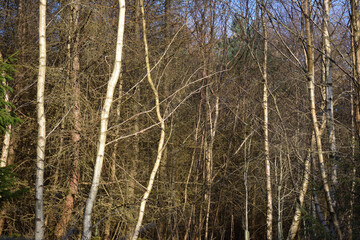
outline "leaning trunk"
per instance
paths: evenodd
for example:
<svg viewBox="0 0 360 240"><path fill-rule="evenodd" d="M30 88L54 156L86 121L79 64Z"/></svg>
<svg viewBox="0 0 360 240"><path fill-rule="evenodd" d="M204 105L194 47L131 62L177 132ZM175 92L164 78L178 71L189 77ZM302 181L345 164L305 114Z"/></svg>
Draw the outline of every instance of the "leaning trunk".
<svg viewBox="0 0 360 240"><path fill-rule="evenodd" d="M296 202L296 209L293 218L291 226L289 231L288 240L292 240L295 239L299 226L301 218L301 210L302 210L305 197L308 187L310 172L310 168L311 166L310 161L311 157L311 153L310 152L304 163L304 176L303 180L302 187L300 190L298 199ZM313 134L312 141L313 142L315 142L315 138Z"/></svg>
<svg viewBox="0 0 360 240"><path fill-rule="evenodd" d="M119 78L121 70L121 66L123 43L123 39L125 23L125 0L119 0L119 5L120 9L119 13L117 41L116 50L115 62L112 74L109 80L107 88L106 98L103 107L101 115L101 123L98 144L97 155L95 163L93 178L91 187L89 195L87 199L84 214L82 240L91 240L91 219L92 211L95 201L99 185L100 177L103 163L107 133L108 125L109 114L113 99L113 95L115 88L117 82Z"/></svg>
<svg viewBox="0 0 360 240"><path fill-rule="evenodd" d="M158 145L157 155L155 163L149 179L148 185L144 194L141 201L139 212L138 220L136 225L132 236L132 240L136 240L138 237L142 223L145 211L145 208L154 183L155 177L157 173L161 161L165 143L165 122L161 114L160 105L159 95L151 76L151 71L150 66L148 46L147 40L146 29L145 13L144 8L144 1L140 0L140 7L142 15L143 33L143 37L145 52L145 56L147 75L147 79L150 86L153 92L155 100L156 106L155 105L157 118L160 124L161 129L161 133Z"/></svg>
<svg viewBox="0 0 360 240"><path fill-rule="evenodd" d="M327 173L325 168L324 155L322 150L322 146L321 135L317 119L315 103L315 84L314 63L313 40L311 28L310 9L310 0L305 0L304 11L306 28L307 42L307 69L310 98L311 110L312 119L316 142L319 161L320 167L321 176L323 183L323 188L325 193L327 204L331 217L334 226L339 240L342 240L342 235L336 212L335 211L334 203L331 196Z"/></svg>

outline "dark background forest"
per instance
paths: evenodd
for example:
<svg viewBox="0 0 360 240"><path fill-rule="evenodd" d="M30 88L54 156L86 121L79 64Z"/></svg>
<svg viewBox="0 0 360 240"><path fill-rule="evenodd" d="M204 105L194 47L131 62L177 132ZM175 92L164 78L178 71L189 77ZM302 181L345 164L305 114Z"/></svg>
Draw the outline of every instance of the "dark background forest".
<svg viewBox="0 0 360 240"><path fill-rule="evenodd" d="M138 219L140 205L157 161L159 162L139 233L139 239L360 239L359 175L360 91L360 26L358 0L306 1L269 0L263 1L239 0L144 0L127 0L120 77L116 86L108 120L107 138L99 186L91 220L92 239L124 239L132 236ZM44 239L81 239L85 205L92 185L95 160L99 146L100 123L108 85L114 65L119 16L119 2L108 0L48 0L46 8L46 72L45 85L46 149L44 153L43 212ZM37 104L39 60L39 0L2 0L0 4L0 124L2 149L0 175L0 236L34 238L35 214L38 131ZM147 81L151 75L154 88ZM165 141L160 148L159 138Z"/></svg>

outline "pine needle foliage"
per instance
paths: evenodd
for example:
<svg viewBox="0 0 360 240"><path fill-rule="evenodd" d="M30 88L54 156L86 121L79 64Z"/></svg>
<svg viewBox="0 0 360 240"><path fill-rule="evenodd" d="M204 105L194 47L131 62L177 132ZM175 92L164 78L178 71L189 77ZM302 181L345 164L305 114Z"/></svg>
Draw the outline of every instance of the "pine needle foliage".
<svg viewBox="0 0 360 240"><path fill-rule="evenodd" d="M7 126L11 125L15 125L21 122L20 118L17 117L14 111L15 108L13 104L6 100L6 96L7 92L12 92L12 88L6 84L14 79L10 76L16 72L14 62L17 60L12 56L11 56L4 60L0 57L0 134L4 134L6 132Z"/></svg>

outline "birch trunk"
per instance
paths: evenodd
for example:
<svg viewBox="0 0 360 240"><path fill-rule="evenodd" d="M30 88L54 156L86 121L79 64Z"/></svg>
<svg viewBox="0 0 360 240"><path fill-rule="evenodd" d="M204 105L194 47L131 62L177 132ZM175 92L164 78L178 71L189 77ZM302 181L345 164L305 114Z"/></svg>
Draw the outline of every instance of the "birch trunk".
<svg viewBox="0 0 360 240"><path fill-rule="evenodd" d="M323 65L325 76L326 85L327 115L327 122L329 138L330 146L330 158L333 164L331 177L334 189L333 188L332 195L333 199L334 199L336 187L337 187L338 183L337 177L338 167L336 156L337 156L337 148L335 131L334 124L334 111L332 74L331 73L332 68L330 59L331 55L331 48L329 30L329 15L330 7L329 0L323 0L323 40L324 48L323 61Z"/></svg>
<svg viewBox="0 0 360 240"><path fill-rule="evenodd" d="M156 106L156 112L157 118L160 123L161 131L160 139L159 140L156 160L149 179L148 185L144 194L141 201L139 212L138 220L131 238L132 240L136 240L138 237L142 223L145 211L146 204L149 196L151 192L155 178L161 162L162 156L164 150L165 140L165 123L163 118L161 114L160 105L159 95L151 76L151 71L150 67L148 45L147 40L146 29L146 25L144 7L144 1L140 0L140 8L142 16L143 34L144 47L145 52L145 56L147 75L147 79L150 86L153 92L155 100Z"/></svg>
<svg viewBox="0 0 360 240"><path fill-rule="evenodd" d="M2 148L1 152L0 163L0 167L6 167L8 164L8 159L10 144L12 127L13 126L9 125L6 127L6 131L4 136ZM4 227L5 221L5 216L7 212L7 204L2 207L0 214L0 237L1 235ZM4 99L7 103L9 101L9 97L7 91L5 93ZM0 51L0 63L4 62L3 61L2 55ZM0 73L0 74L4 74L5 73ZM6 109L9 109L7 106Z"/></svg>
<svg viewBox="0 0 360 240"><path fill-rule="evenodd" d="M46 124L44 106L44 91L45 85L46 63L46 0L40 0L39 13L39 69L37 87L37 118L38 126L37 149L36 171L35 194L35 240L40 240L44 239L44 223L43 200L44 176L45 144L46 146Z"/></svg>
<svg viewBox="0 0 360 240"><path fill-rule="evenodd" d="M219 98L220 97L216 96L215 105L215 116L212 115L212 107L210 101L209 90L207 87L206 92L206 102L208 106L207 113L207 120L210 127L210 140L208 141L205 136L205 144L204 148L205 148L206 171L206 187L205 200L207 203L206 213L205 220L205 240L209 239L208 238L209 226L210 211L211 203L211 190L213 174L213 147L215 139L219 109Z"/></svg>
<svg viewBox="0 0 360 240"><path fill-rule="evenodd" d="M0 167L4 167L7 166L7 160L9 152L10 142L12 126L10 125L9 124L6 128L6 131L4 136L2 149L1 152L0 163ZM6 90L5 93L4 99L7 103L9 100L9 96ZM3 61L2 55L0 51L0 63L4 62ZM6 106L7 111L9 111L9 107ZM0 74L4 74L5 73L0 73ZM6 86L6 81L5 84ZM0 233L1 235L1 231Z"/></svg>
<svg viewBox="0 0 360 240"><path fill-rule="evenodd" d="M265 15L265 1L263 0L261 4L262 4L261 9L261 18L263 34L264 53L263 66L263 79L264 83L263 90L263 97L264 119L264 144L265 164L266 182L267 204L267 211L266 226L267 239L270 240L272 239L272 228L273 214L272 197L271 174L270 158L269 151L268 128L268 91L267 86L268 88L267 75L267 54L268 46L267 33Z"/></svg>
<svg viewBox="0 0 360 240"><path fill-rule="evenodd" d="M6 131L4 136L2 149L0 161L0 167L4 167L7 166L7 161L9 152L11 136L12 127L13 126L9 125L6 127ZM8 95L9 94L5 93L5 101L8 101Z"/></svg>
<svg viewBox="0 0 360 240"><path fill-rule="evenodd" d="M302 186L299 193L298 201L296 201L296 208L292 222L287 239L291 240L295 239L299 226L301 218L301 210L302 210L305 197L308 187L310 171L311 163L310 165L311 153L309 153L309 155L306 159L304 163L304 176ZM314 134L311 141L315 143L315 138Z"/></svg>
<svg viewBox="0 0 360 240"><path fill-rule="evenodd" d="M323 182L323 186L325 193L327 204L331 217L333 223L339 240L342 240L342 235L336 212L335 213L334 203L331 196L327 173L325 167L324 156L323 156L321 136L318 123L317 118L315 103L315 83L314 64L313 39L311 27L310 10L310 0L305 0L304 10L306 30L307 40L307 64L309 91L310 96L311 112L316 142L320 168L321 177Z"/></svg>
<svg viewBox="0 0 360 240"><path fill-rule="evenodd" d="M121 65L123 44L123 40L125 23L125 0L119 0L119 6L120 10L119 13L118 28L116 50L115 61L113 71L108 83L106 97L103 107L101 115L101 123L99 136L97 153L94 170L93 179L89 195L87 199L84 214L82 240L91 240L91 221L92 209L94 205L99 185L105 150L106 139L107 135L108 124L109 114L111 106L113 100L113 96L116 84L119 78L121 70Z"/></svg>

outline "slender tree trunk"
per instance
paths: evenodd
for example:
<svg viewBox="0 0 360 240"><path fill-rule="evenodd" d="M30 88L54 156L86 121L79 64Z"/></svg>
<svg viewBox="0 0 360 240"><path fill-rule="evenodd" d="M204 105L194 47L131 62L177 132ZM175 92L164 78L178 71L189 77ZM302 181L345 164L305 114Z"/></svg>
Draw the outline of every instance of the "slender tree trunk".
<svg viewBox="0 0 360 240"><path fill-rule="evenodd" d="M145 211L147 201L152 189L157 172L161 161L165 143L165 122L161 114L159 94L153 81L151 75L151 71L150 66L148 45L147 41L146 28L145 14L144 7L144 1L140 0L140 7L142 15L143 34L143 38L145 51L145 56L147 75L147 79L150 86L153 92L155 100L156 106L156 112L157 118L160 124L161 129L161 133L158 145L157 155L155 163L149 179L147 188L141 200L137 224L136 225L132 236L132 240L136 240L138 237L142 223Z"/></svg>
<svg viewBox="0 0 360 240"><path fill-rule="evenodd" d="M118 28L116 50L115 61L113 71L108 83L106 97L103 107L101 115L101 122L97 153L94 170L93 180L88 198L87 198L84 215L83 226L82 240L91 240L91 221L92 211L95 201L99 185L105 150L106 138L107 134L109 114L111 106L113 99L113 94L118 80L120 75L121 69L121 65L123 44L123 40L125 24L125 0L119 0L119 6L120 10L119 13Z"/></svg>
<svg viewBox="0 0 360 240"><path fill-rule="evenodd" d="M278 217L277 222L278 228L277 226L278 234L278 240L282 240L283 238L283 229L282 214L283 210L282 205L282 197L281 192L282 194L283 175L283 170L284 172L283 165L283 159L281 150L280 149L279 160L279 167L275 166L275 171L278 171L279 168L279 173L275 173L276 184L277 188L276 192L277 192L277 209ZM279 174L279 180L277 177Z"/></svg>
<svg viewBox="0 0 360 240"><path fill-rule="evenodd" d="M7 160L9 152L10 144L11 137L12 127L11 125L8 125L6 129L6 131L4 136L2 149L0 161L0 167L4 167L7 166ZM8 101L8 95L9 94L5 93L5 101Z"/></svg>
<svg viewBox="0 0 360 240"><path fill-rule="evenodd" d="M329 136L330 148L330 158L332 161L332 172L331 177L334 188L331 195L334 201L335 195L336 188L338 184L337 175L338 170L337 157L336 159L337 154L337 150L335 130L334 123L334 112L333 89L332 75L331 73L332 68L330 59L331 55L331 48L329 32L329 17L330 7L329 0L323 0L323 41L324 47L323 62L323 66L325 75L326 89L327 109L326 114L327 112L327 123Z"/></svg>
<svg viewBox="0 0 360 240"><path fill-rule="evenodd" d="M351 144L352 148L352 156L351 158L354 165L353 169L353 173L351 186L350 205L350 211L347 219L348 221L347 225L348 235L348 240L352 240L353 236L353 229L352 225L353 217L353 210L355 198L356 175L356 165L355 161L356 149L356 132L355 115L356 105L354 99L354 95L356 95L356 91L354 91L354 82L352 82L351 87L351 116L352 122L351 126L352 140ZM351 24L352 42L351 46L352 58L352 62L353 66L352 67L353 77L355 78L357 74L356 73L356 60L355 62L356 56L355 51L354 34L353 23Z"/></svg>
<svg viewBox="0 0 360 240"><path fill-rule="evenodd" d="M116 180L116 162L118 155L117 156L118 148L118 142L119 141L115 142L114 147L111 158L111 167L110 178L110 182L115 182ZM110 198L110 202L106 216L108 216L105 222L104 233L104 240L109 240L110 238L111 224L111 213L113 205L113 198ZM120 121L121 113L121 99L123 94L122 90L123 88L123 80L120 76L119 91L118 96L119 100L116 107L116 121L114 122L118 123ZM115 136L119 136L120 128L117 128L115 135Z"/></svg>
<svg viewBox="0 0 360 240"><path fill-rule="evenodd" d="M127 197L129 202L133 204L137 201L135 194L135 187L137 171L137 164L139 163L140 151L140 135L134 136L134 141L133 145L134 149L133 153L134 155L131 159L129 174L130 176L129 180L127 187ZM140 111L140 106L141 97L140 99L142 89L142 85L139 83L135 90L134 95L135 102L134 107L134 114L136 115L134 125L134 132L140 132L140 119L138 115ZM139 0L134 0L135 8L135 39L137 44L141 46L141 35L140 31L141 25L141 17L140 4ZM126 231L126 235L131 235L134 228L136 224L136 209L130 209L128 213L128 219ZM139 73L134 76L138 79L140 75Z"/></svg>
<svg viewBox="0 0 360 240"><path fill-rule="evenodd" d="M360 85L359 87L360 81L360 27L359 8L359 4L358 0L350 0L351 10L351 22L352 36L353 56L353 60L355 72L354 80L355 84L355 93L356 91L355 98L355 119L356 129L358 140L359 142L360 136Z"/></svg>
<svg viewBox="0 0 360 240"><path fill-rule="evenodd" d="M78 78L78 73L80 69L79 52L79 36L80 36L78 27L79 23L80 6L80 2L73 2L74 6L72 8L72 15L70 25L73 25L71 29L77 34L74 37L73 50L72 48L73 56L73 60L72 64L71 77L73 93L73 119L74 125L73 129L71 133L71 140L73 145L74 153L74 157L72 163L72 174L70 179L69 188L69 192L66 196L64 206L62 210L61 217L55 229L55 234L58 240L66 233L66 229L70 220L71 215L74 207L75 198L78 193L78 186L80 171L79 173L80 148L79 144L81 139L81 123L80 100L80 84Z"/></svg>
<svg viewBox="0 0 360 240"><path fill-rule="evenodd" d="M353 239L353 229L352 225L354 212L355 192L356 182L356 172L357 172L355 160L356 142L355 132L354 111L354 99L353 95L354 91L352 91L351 96L351 106L352 126L352 157L352 161L355 166L353 167L352 172L351 187L349 208L349 214L347 218L348 239L351 240Z"/></svg>
<svg viewBox="0 0 360 240"><path fill-rule="evenodd" d="M37 149L36 174L35 191L35 240L44 240L44 214L43 207L44 203L43 200L44 178L44 165L45 155L46 133L46 124L44 106L44 91L45 85L46 63L46 0L40 0L39 13L39 69L37 87L37 116L38 126Z"/></svg>
<svg viewBox="0 0 360 240"><path fill-rule="evenodd" d="M244 150L245 167L244 172L244 177L245 197L245 240L250 240L249 223L249 200L248 181L248 175L249 165L248 160L246 146L246 142L245 143ZM230 240L234 239L233 228L234 217L235 216L231 215L231 235ZM246 131L244 131L244 134L245 136L246 134ZM245 137L244 139L245 142L246 141L246 136Z"/></svg>
<svg viewBox="0 0 360 240"><path fill-rule="evenodd" d="M360 81L360 28L359 5L359 0L350 0L351 10L351 16L352 48L352 56L354 81L353 84L355 87L355 97L352 98L354 107L353 105L354 112L352 113L353 117L353 120L355 120L354 127L356 130L358 144L360 141ZM356 173L356 169L354 166L353 173L353 179L351 189L350 211L349 218L349 230L348 228L349 239L352 239L352 227L353 205L355 197L355 187L356 183L355 181ZM355 136L353 142L353 155L355 155Z"/></svg>
<svg viewBox="0 0 360 240"><path fill-rule="evenodd" d="M317 119L315 103L315 83L314 64L313 39L311 27L310 10L310 0L305 0L304 10L307 40L307 64L310 99L311 108L311 112L316 141L321 175L326 198L328 207L331 217L333 223L339 240L342 240L342 235L336 212L335 213L334 203L331 196L330 191L327 174L325 166L324 158L322 149L321 134L319 129L319 125Z"/></svg>
<svg viewBox="0 0 360 240"><path fill-rule="evenodd" d="M11 136L12 127L13 126L9 125L6 127L6 131L4 136L2 148L1 152L0 163L0 167L4 167L7 166L7 161L9 152ZM4 100L7 102L9 101L9 97L7 92L5 92ZM2 57L0 52L0 62L2 61ZM6 108L8 110L9 110L7 106Z"/></svg>
<svg viewBox="0 0 360 240"><path fill-rule="evenodd" d="M311 153L309 153L309 155L306 159L304 163L304 176L303 180L302 187L300 190L298 199L296 202L296 208L292 222L292 223L290 227L289 234L287 239L290 240L291 238L291 240L295 239L299 226L301 218L301 210L302 210L305 197L308 187L310 173L311 167ZM314 134L311 141L315 143L315 138Z"/></svg>
<svg viewBox="0 0 360 240"><path fill-rule="evenodd" d="M0 159L0 167L6 167L8 164L8 157L10 145L11 133L12 127L13 126L9 125L6 127L6 131L4 137L3 142ZM8 207L6 203L2 208L0 212L0 237L3 230L5 222L5 216L7 212L7 209ZM9 101L9 97L7 92L5 92L4 100L8 102ZM0 63L4 62L3 61L2 54L0 51ZM5 73L0 73L0 74L4 74ZM8 110L8 107L5 108Z"/></svg>
<svg viewBox="0 0 360 240"><path fill-rule="evenodd" d="M219 98L220 97L216 96L214 110L210 102L210 90L207 86L206 91L206 103L208 107L207 110L207 120L210 127L210 138L211 139L207 140L207 136L205 136L205 143L204 150L205 148L206 172L206 185L205 202L207 202L206 214L205 219L205 240L209 239L208 238L209 226L210 211L211 203L211 190L213 174L213 147L215 139L217 128L217 124L219 112ZM212 113L215 109L214 115Z"/></svg>
<svg viewBox="0 0 360 240"><path fill-rule="evenodd" d="M263 79L264 83L263 94L264 121L264 143L265 165L266 181L267 203L267 216L266 221L267 231L267 239L270 240L272 239L272 228L273 214L272 197L271 174L270 158L269 151L268 127L268 96L267 65L267 54L268 46L267 33L267 29L265 15L265 1L263 0L261 8L261 18L263 34L264 53L263 66Z"/></svg>

